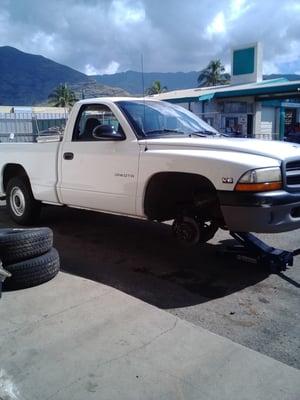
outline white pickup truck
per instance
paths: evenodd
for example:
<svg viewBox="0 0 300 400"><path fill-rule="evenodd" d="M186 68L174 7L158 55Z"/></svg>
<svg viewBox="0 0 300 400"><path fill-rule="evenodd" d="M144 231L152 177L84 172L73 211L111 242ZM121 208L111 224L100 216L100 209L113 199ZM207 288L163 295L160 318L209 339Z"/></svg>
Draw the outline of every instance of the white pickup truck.
<svg viewBox="0 0 300 400"><path fill-rule="evenodd" d="M42 203L67 206L129 216L161 222L173 220L173 229L178 238L190 244L208 241L219 228L242 232L282 232L300 228L300 148L297 144L222 137L211 127L192 113L180 107L153 99L129 98L99 98L80 101L74 105L63 136L43 138L36 143L12 143L0 145L1 197L6 197L7 205L11 217L17 222L24 225L32 222L38 217Z"/></svg>

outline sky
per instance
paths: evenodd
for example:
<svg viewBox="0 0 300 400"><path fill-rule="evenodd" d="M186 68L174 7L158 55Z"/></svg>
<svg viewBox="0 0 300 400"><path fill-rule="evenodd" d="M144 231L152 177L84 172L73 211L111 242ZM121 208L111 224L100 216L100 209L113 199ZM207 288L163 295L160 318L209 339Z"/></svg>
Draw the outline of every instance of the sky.
<svg viewBox="0 0 300 400"><path fill-rule="evenodd" d="M108 74L130 70L141 70L141 54L143 54L144 72L170 72L200 70L205 67L210 60L220 58L228 71L230 67L230 52L232 47L260 41L263 45L263 73L300 73L300 0L124 0L0 0L0 46L8 45L33 54L39 54L88 74Z"/></svg>

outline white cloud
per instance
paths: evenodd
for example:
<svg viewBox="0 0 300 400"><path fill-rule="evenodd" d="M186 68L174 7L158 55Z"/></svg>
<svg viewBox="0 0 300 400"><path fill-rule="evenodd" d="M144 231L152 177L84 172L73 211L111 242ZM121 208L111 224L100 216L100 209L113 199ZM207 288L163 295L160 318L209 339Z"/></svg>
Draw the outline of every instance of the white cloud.
<svg viewBox="0 0 300 400"><path fill-rule="evenodd" d="M111 61L108 66L104 69L100 70L103 71L100 73L105 74L113 74L117 72L120 66L120 64L119 63L115 61Z"/></svg>
<svg viewBox="0 0 300 400"><path fill-rule="evenodd" d="M221 10L220 12L216 14L216 15L206 29L206 37L211 38L215 35L224 33L226 31L226 27L224 14Z"/></svg>
<svg viewBox="0 0 300 400"><path fill-rule="evenodd" d="M45 53L49 54L50 53L55 53L56 49L55 39L55 35L53 34L47 34L41 31L36 31L38 32L34 33L31 39L32 48L38 49L41 53Z"/></svg>
<svg viewBox="0 0 300 400"><path fill-rule="evenodd" d="M289 52L285 53L276 55L276 61L279 63L291 63L296 61L299 60L300 48L300 41L292 40L291 39L287 45L288 51Z"/></svg>
<svg viewBox="0 0 300 400"><path fill-rule="evenodd" d="M98 75L100 74L100 70L96 69L93 65L89 64L86 64L85 67L84 73L88 75Z"/></svg>
<svg viewBox="0 0 300 400"><path fill-rule="evenodd" d="M275 62L269 61L264 61L263 64L263 74L276 74L280 73L280 70L278 66Z"/></svg>
<svg viewBox="0 0 300 400"><path fill-rule="evenodd" d="M112 74L116 73L118 70L120 65L119 63L115 61L111 61L107 66L106 68L96 69L93 65L89 64L86 64L85 67L85 74L90 75Z"/></svg>
<svg viewBox="0 0 300 400"><path fill-rule="evenodd" d="M245 0L231 0L230 9L229 14L230 12L230 19L233 20L240 18L241 16L249 10L252 5L248 0L248 2Z"/></svg>
<svg viewBox="0 0 300 400"><path fill-rule="evenodd" d="M111 11L115 24L123 26L130 24L135 24L141 22L145 20L145 11L141 3L137 3L133 5L126 1L118 0L114 0L111 7Z"/></svg>

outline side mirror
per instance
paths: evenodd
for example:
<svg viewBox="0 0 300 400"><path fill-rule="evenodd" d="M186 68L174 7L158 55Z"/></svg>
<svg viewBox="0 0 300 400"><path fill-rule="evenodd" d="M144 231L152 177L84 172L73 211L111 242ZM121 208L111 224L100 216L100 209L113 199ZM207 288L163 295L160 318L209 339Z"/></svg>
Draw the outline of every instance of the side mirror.
<svg viewBox="0 0 300 400"><path fill-rule="evenodd" d="M93 138L98 139L96 140L111 141L116 141L125 140L125 136L123 133L117 132L113 126L109 125L100 125L98 126L97 126L93 129L92 134Z"/></svg>

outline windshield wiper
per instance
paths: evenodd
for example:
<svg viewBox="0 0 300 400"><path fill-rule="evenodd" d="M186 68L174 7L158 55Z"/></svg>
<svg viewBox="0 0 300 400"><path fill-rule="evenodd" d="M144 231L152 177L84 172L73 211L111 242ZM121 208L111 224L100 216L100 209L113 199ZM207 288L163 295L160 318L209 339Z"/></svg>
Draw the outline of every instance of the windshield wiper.
<svg viewBox="0 0 300 400"><path fill-rule="evenodd" d="M199 137L207 137L208 135L204 133L202 131L200 132L192 132L187 135L191 138L194 136Z"/></svg>
<svg viewBox="0 0 300 400"><path fill-rule="evenodd" d="M146 135L156 133L182 133L178 130L174 129L159 129L155 130L152 130L144 132Z"/></svg>
<svg viewBox="0 0 300 400"><path fill-rule="evenodd" d="M185 134L182 131L174 129L159 129L155 130L151 130L146 132L144 132L146 136L150 134L161 133L161 134L168 133ZM191 132L187 134L190 137L195 136L200 137L204 137L216 135L214 132L210 131L202 130L204 131L197 131Z"/></svg>
<svg viewBox="0 0 300 400"><path fill-rule="evenodd" d="M217 134L211 131L205 130L202 131L196 131L189 133L189 135L191 138L194 134L194 136L203 137L212 136Z"/></svg>

